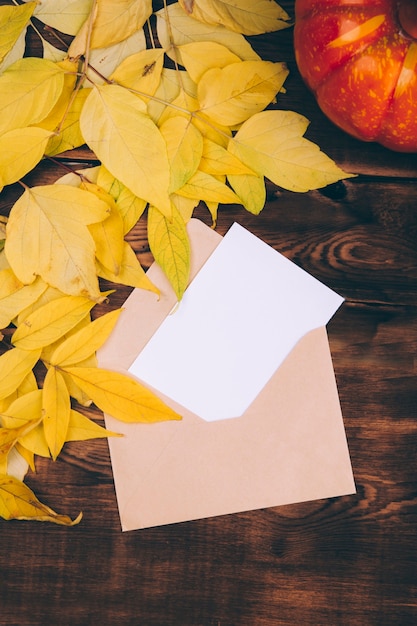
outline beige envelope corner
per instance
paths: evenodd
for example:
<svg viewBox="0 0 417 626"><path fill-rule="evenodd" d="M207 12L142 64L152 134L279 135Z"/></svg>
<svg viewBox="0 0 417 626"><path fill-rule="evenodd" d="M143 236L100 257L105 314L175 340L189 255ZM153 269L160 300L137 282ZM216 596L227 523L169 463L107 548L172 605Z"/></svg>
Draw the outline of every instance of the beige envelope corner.
<svg viewBox="0 0 417 626"><path fill-rule="evenodd" d="M281 505L356 493L326 330L324 326L311 332L301 339L242 417L207 423L166 397L162 398L183 416L182 421L166 422L148 425L121 423L106 415L106 427L123 433L126 437L109 439L109 444L122 530L131 530ZM123 312L112 335L98 355L101 367L126 371L175 304L175 297L160 269L154 264L147 275L160 287L162 295L159 300L150 292L135 289L125 303ZM193 278L221 240L221 236L194 218L188 226L192 249L192 274Z"/></svg>

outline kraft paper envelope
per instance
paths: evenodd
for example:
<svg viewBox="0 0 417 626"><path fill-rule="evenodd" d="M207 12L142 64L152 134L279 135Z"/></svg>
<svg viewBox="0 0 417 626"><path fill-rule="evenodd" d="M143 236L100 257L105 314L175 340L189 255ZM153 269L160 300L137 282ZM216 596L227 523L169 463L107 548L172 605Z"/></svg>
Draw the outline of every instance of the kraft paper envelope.
<svg viewBox="0 0 417 626"><path fill-rule="evenodd" d="M106 426L126 436L109 440L109 444L122 530L130 530L298 502L354 493L355 487L325 326L313 318L311 330L297 337L275 368L272 361L263 369L267 380L254 382L259 388L254 399L249 395L243 402L244 411L235 417L233 403L226 416L216 420L211 407L203 420L204 405L197 414L175 400L159 391L155 392L182 416L183 420L153 424L123 424L106 415ZM160 300L150 292L135 289L125 303L123 312L111 336L99 353L100 366L121 371L141 371L141 355L146 355L142 367L158 348L150 350L155 340L178 313L174 312L175 296L159 267L155 263L147 274L161 290ZM191 278L198 277L189 290L205 276L201 268L212 267L220 249L221 236L197 220L191 220L188 227L192 249ZM195 381L205 395L209 406L213 380ZM250 242L253 237L234 224L235 241ZM328 319L340 303L330 294ZM219 348L218 364L225 360L226 348ZM220 402L226 393L220 389L216 396ZM247 293L253 293L249 282ZM248 368L252 355L248 352ZM254 320L254 327L263 320ZM280 287L270 284L270 290ZM197 401L200 394L189 402ZM148 373L146 366L142 378Z"/></svg>

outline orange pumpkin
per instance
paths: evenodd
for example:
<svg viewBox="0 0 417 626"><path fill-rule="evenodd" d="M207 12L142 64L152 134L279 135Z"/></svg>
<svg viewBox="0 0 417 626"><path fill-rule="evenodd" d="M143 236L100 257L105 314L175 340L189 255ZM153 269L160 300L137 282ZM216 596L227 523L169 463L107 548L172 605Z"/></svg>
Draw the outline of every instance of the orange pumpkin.
<svg viewBox="0 0 417 626"><path fill-rule="evenodd" d="M392 150L417 153L417 0L296 0L294 42L297 65L304 80L313 92L322 111L339 127L361 140L377 142Z"/></svg>

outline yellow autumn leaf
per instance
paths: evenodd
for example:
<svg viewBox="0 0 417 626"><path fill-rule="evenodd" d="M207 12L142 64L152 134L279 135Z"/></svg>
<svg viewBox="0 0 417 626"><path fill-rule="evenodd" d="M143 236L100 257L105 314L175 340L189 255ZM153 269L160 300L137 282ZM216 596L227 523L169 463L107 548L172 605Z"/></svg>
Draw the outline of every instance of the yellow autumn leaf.
<svg viewBox="0 0 417 626"><path fill-rule="evenodd" d="M194 210L199 204L199 200L192 198L186 198L175 193L171 195L171 200L173 204L182 217L186 225L191 218L193 214Z"/></svg>
<svg viewBox="0 0 417 626"><path fill-rule="evenodd" d="M98 262L97 265L97 272L100 277L115 283L132 287L144 289L159 294L159 290L150 280L141 265L135 253L129 243L124 241L123 255L119 271L117 274L112 273Z"/></svg>
<svg viewBox="0 0 417 626"><path fill-rule="evenodd" d="M97 178L97 184L111 195L116 202L116 206L123 220L123 234L126 235L136 224L144 212L147 205L147 202L133 194L130 190L113 176L104 166L100 166Z"/></svg>
<svg viewBox="0 0 417 626"><path fill-rule="evenodd" d="M246 174L229 174L227 177L228 181L232 188L238 196L246 210L255 215L257 215L261 212L265 205L266 199L266 190L264 178L263 176L250 175Z"/></svg>
<svg viewBox="0 0 417 626"><path fill-rule="evenodd" d="M66 59L56 63L56 65L64 71L64 82L62 91L57 101L52 109L49 113L38 125L43 128L54 132L61 123L67 112L73 96L77 78L78 64L67 59Z"/></svg>
<svg viewBox="0 0 417 626"><path fill-rule="evenodd" d="M123 226L123 220L117 208L113 197L107 192L94 183L83 181L80 187L93 194L107 203L109 207L109 216L103 221L89 225L89 230L94 240L96 257L104 267L117 274L120 270L123 254L124 235Z"/></svg>
<svg viewBox="0 0 417 626"><path fill-rule="evenodd" d="M171 171L171 180L169 190L171 194L184 186L197 170L200 162L203 151L203 138L199 130L194 126L184 117L177 116L167 119L160 127L160 131L166 143Z"/></svg>
<svg viewBox="0 0 417 626"><path fill-rule="evenodd" d="M54 351L50 358L50 364L61 367L75 365L85 360L95 353L98 349L106 340L112 331L122 310L123 309L117 309L99 317L82 328L59 344Z"/></svg>
<svg viewBox="0 0 417 626"><path fill-rule="evenodd" d="M266 61L241 61L243 62L230 64L223 68L213 68L204 73L198 85L198 98L202 111L213 121L224 125L235 126L243 122L253 115L263 110L267 105L271 103L282 86L288 74L285 64Z"/></svg>
<svg viewBox="0 0 417 626"><path fill-rule="evenodd" d="M20 311L15 320L12 320L16 326L20 325L27 317L37 309L54 300L60 298L66 294L57 289L48 285L42 279L38 277L34 282L27 286L31 286L39 282L46 287L42 292L38 299L37 299L32 302L28 303L26 307Z"/></svg>
<svg viewBox="0 0 417 626"><path fill-rule="evenodd" d="M70 420L66 438L66 442L75 441L83 441L97 438L118 437L124 436L106 429L77 411L71 409L70 416Z"/></svg>
<svg viewBox="0 0 417 626"><path fill-rule="evenodd" d="M59 63L63 61L68 57L66 51L59 49L55 47L45 39L42 39L42 44L43 52L42 57L56 63Z"/></svg>
<svg viewBox="0 0 417 626"><path fill-rule="evenodd" d="M18 6L0 6L0 30L1 34L0 45L0 63L2 63L4 59L13 47L19 38L20 35L28 23L37 4L36 2L28 2L24 5Z"/></svg>
<svg viewBox="0 0 417 626"><path fill-rule="evenodd" d="M315 144L303 137L308 125L308 120L299 114L289 111L264 111L254 116L244 123L229 145L229 150L260 176L264 176L280 187L296 192L305 192L312 189L320 188L352 175L343 171Z"/></svg>
<svg viewBox="0 0 417 626"><path fill-rule="evenodd" d="M39 501L31 489L22 482L12 476L6 475L0 475L0 516L7 520L15 519L18 520L29 520L51 522L59 525L70 526L78 524L81 520L83 514L79 514L76 519L72 520L69 516L58 514L50 508Z"/></svg>
<svg viewBox="0 0 417 626"><path fill-rule="evenodd" d="M6 328L17 315L27 307L37 300L47 288L47 285L40 279L35 280L31 285L24 285L14 274L11 269L8 268L0 271L0 328Z"/></svg>
<svg viewBox="0 0 417 626"><path fill-rule="evenodd" d="M95 85L102 85L108 82L108 78L126 58L137 53L138 51L146 49L146 37L143 29L135 32L126 39L113 45L104 48L90 49L88 57L89 61L89 67L85 68L87 79L84 84L84 87L91 87Z"/></svg>
<svg viewBox="0 0 417 626"><path fill-rule="evenodd" d="M159 210L151 205L148 212L148 241L155 260L160 266L168 278L174 290L178 300L180 301L188 284L190 268L190 245L185 223L180 213L173 206L172 215L172 219L168 220Z"/></svg>
<svg viewBox="0 0 417 626"><path fill-rule="evenodd" d="M34 366L39 359L40 355L40 350L29 351L18 348L13 348L0 356L0 399L10 396L19 386Z"/></svg>
<svg viewBox="0 0 417 626"><path fill-rule="evenodd" d="M0 133L1 133L39 123L50 113L61 94L64 86L64 72L57 64L45 59L31 57L19 60L6 69L0 77Z"/></svg>
<svg viewBox="0 0 417 626"><path fill-rule="evenodd" d="M196 96L196 85L192 82L186 87L182 85L176 97L170 102L167 105L162 112L158 121L159 128L164 122L172 117L176 117L181 116L189 120L193 118L193 113L199 111L199 103Z"/></svg>
<svg viewBox="0 0 417 626"><path fill-rule="evenodd" d="M107 204L87 191L65 185L45 185L26 190L11 209L6 231L7 235L5 246L6 256L14 272L23 283L31 283L39 275L48 283L66 293L74 295L84 295L97 301L101 299L95 268L95 248L94 241L88 229L89 224L101 221L109 215L109 208Z"/></svg>
<svg viewBox="0 0 417 626"><path fill-rule="evenodd" d="M217 202L225 204L241 204L240 198L225 183L211 175L201 171L197 171L191 178L186 185L177 191L178 194L188 198L192 198L209 202Z"/></svg>
<svg viewBox="0 0 417 626"><path fill-rule="evenodd" d="M56 368L52 367L47 371L44 382L42 398L43 420L43 426L46 440L53 459L56 460L65 442L69 424L71 407L70 402L70 396L64 380L60 372Z"/></svg>
<svg viewBox="0 0 417 626"><path fill-rule="evenodd" d="M38 390L38 385L33 371L30 371L24 378L18 387L8 396L0 400L0 413L2 414L0 417L0 424L11 427L17 424L13 421L9 422L7 417L4 412L8 411L12 403L19 398L25 396L33 391ZM27 418L30 419L34 416L32 415Z"/></svg>
<svg viewBox="0 0 417 626"><path fill-rule="evenodd" d="M146 112L146 105L136 96L118 85L107 85L94 88L87 99L82 111L80 121L81 130L85 140L106 168L137 196L157 205L166 215L170 216L171 208L168 192L170 173L166 145L157 127Z"/></svg>
<svg viewBox="0 0 417 626"><path fill-rule="evenodd" d="M34 455L22 447L18 441L14 448L10 452L7 458L7 470L5 473L14 477L19 480L23 480L28 471L29 467L35 472Z"/></svg>
<svg viewBox="0 0 417 626"><path fill-rule="evenodd" d="M18 181L35 167L43 157L51 132L41 128L32 127L28 128L20 128L9 131L0 136L0 173L3 184L8 185Z"/></svg>
<svg viewBox="0 0 417 626"><path fill-rule="evenodd" d="M0 427L0 462L4 461L7 457L12 448L13 448L19 439L29 432L38 425L40 419L33 419L18 427L10 428Z"/></svg>
<svg viewBox="0 0 417 626"><path fill-rule="evenodd" d="M245 165L235 156L228 151L222 146L217 143L206 138L204 138L203 151L201 161L198 169L213 176L224 175L231 175L254 174L252 170Z"/></svg>
<svg viewBox="0 0 417 626"><path fill-rule="evenodd" d="M93 24L91 39L91 48L103 48L119 42L125 39L131 35L136 31L140 30L152 13L152 0L97 0L97 12Z"/></svg>
<svg viewBox="0 0 417 626"><path fill-rule="evenodd" d="M149 115L156 125L160 125L162 116L164 115L169 103L175 102L179 95L181 90L184 90L191 94L196 94L196 86L186 71L180 69L176 70L164 67L162 71L159 85L154 95L147 103L147 110Z"/></svg>
<svg viewBox="0 0 417 626"><path fill-rule="evenodd" d="M14 400L7 410L7 414L3 416L5 425L9 427L23 425L33 420L40 421L43 416L43 409L42 404L43 392L40 388L35 390L30 391ZM41 422L18 439L17 448L19 444L31 455L37 455L46 458L50 458L50 452L45 437L43 425ZM27 460L30 461L30 455Z"/></svg>
<svg viewBox="0 0 417 626"><path fill-rule="evenodd" d="M134 91L146 102L150 99L148 97L154 95L160 83L164 59L164 51L160 48L143 50L127 57L116 69L109 77L111 81Z"/></svg>
<svg viewBox="0 0 417 626"><path fill-rule="evenodd" d="M45 152L47 156L54 156L65 151L71 150L84 144L84 139L81 133L79 123L80 113L91 90L83 88L77 91L73 99L70 101L69 106L62 119L64 121L59 126L57 132L50 138Z"/></svg>
<svg viewBox="0 0 417 626"><path fill-rule="evenodd" d="M64 33L71 35L76 35L90 12L94 0L43 0L37 3L37 7L35 10L35 16L41 21L50 27Z"/></svg>
<svg viewBox="0 0 417 626"><path fill-rule="evenodd" d="M279 30L288 27L289 16L275 1L269 0L227 0L179 0L179 5L192 17L204 23L223 26L230 30L247 35L256 35Z"/></svg>
<svg viewBox="0 0 417 626"><path fill-rule="evenodd" d="M193 42L178 46L178 51L180 55L181 63L185 68L194 82L198 83L205 72L210 69L217 68L222 68L230 64L242 61L237 55L232 52L225 46L214 41L207 41L205 42Z"/></svg>
<svg viewBox="0 0 417 626"><path fill-rule="evenodd" d="M77 325L91 310L94 305L93 301L87 298L80 296L64 296L50 302L39 308L25 318L13 334L11 340L16 347L27 350L35 350L51 344Z"/></svg>
<svg viewBox="0 0 417 626"><path fill-rule="evenodd" d="M102 411L124 422L135 423L140 422L147 423L181 419L181 417L166 405L153 393L143 385L126 374L98 368L69 367L62 370L70 375L76 382Z"/></svg>
<svg viewBox="0 0 417 626"><path fill-rule="evenodd" d="M2 411L1 417L3 426L10 429L19 428L32 421L38 422L42 416L42 390L37 388L31 390L24 394L16 397L9 405L6 410Z"/></svg>
<svg viewBox="0 0 417 626"><path fill-rule="evenodd" d="M168 54L176 60L176 47L196 41L207 41L219 43L225 46L241 59L248 60L260 60L259 56L242 34L234 32L229 29L222 26L217 26L205 24L198 21L189 16L176 2L157 12L157 32L159 41Z"/></svg>

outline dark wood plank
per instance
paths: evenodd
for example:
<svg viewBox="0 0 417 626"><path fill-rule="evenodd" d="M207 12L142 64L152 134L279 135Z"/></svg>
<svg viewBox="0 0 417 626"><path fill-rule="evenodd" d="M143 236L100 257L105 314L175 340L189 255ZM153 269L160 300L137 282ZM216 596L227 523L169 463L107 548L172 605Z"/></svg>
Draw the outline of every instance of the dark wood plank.
<svg viewBox="0 0 417 626"><path fill-rule="evenodd" d="M68 445L55 463L40 459L36 474L29 474L28 481L41 499L53 507L75 517L81 509L85 515L80 525L71 529L25 522L0 522L0 623L24 626L110 624L156 626L413 626L417 621L417 474L417 395L416 372L417 336L417 184L417 156L393 154L375 145L361 144L338 131L322 116L296 73L289 32L257 39L256 44L266 57L288 61L292 74L278 106L292 108L312 119L309 134L344 167L361 175L320 191L296 195L270 186L267 205L258 218L237 207L221 208L217 228L223 234L235 219L343 295L347 301L327 327L357 488L355 495L221 517L121 534L106 440ZM141 221L127 237L146 268L152 261L146 239L146 224ZM50 183L65 172L59 164L44 163L26 180L30 184ZM0 212L6 215L21 189L10 187L0 196ZM85 150L66 156L67 165L78 167L88 164L91 157ZM105 307L118 307L129 293L127 288L119 287ZM101 412L90 408L86 413L102 423ZM210 224L208 212L200 208L197 217ZM291 13L294 2L282 2Z"/></svg>

